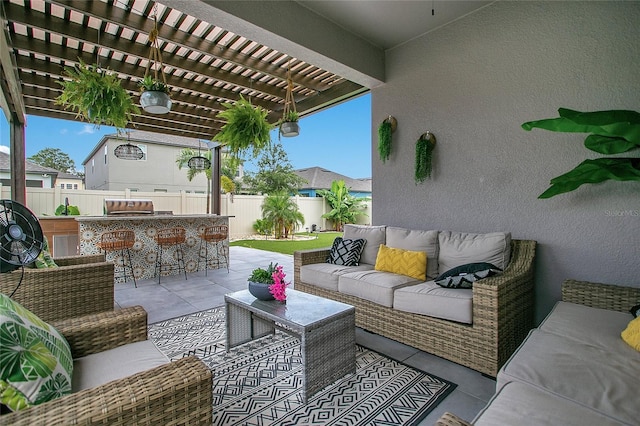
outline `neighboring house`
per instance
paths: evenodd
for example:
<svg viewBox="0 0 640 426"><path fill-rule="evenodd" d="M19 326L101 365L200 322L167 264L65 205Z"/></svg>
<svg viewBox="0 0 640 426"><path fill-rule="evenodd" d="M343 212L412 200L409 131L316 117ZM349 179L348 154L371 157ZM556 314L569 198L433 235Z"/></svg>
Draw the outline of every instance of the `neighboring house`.
<svg viewBox="0 0 640 426"><path fill-rule="evenodd" d="M82 177L80 176L68 173L58 172L57 178L55 181L55 185L57 188L64 189L80 190L84 189L84 182Z"/></svg>
<svg viewBox="0 0 640 426"><path fill-rule="evenodd" d="M82 164L85 170L85 184L87 190L124 190L152 192L177 192L181 191L197 193L206 193L208 181L205 173L198 173L190 182L187 177L188 167L178 168L176 161L182 150L188 148L196 150L200 149L202 154L206 153L208 149L205 142L197 139L139 131L131 131L128 135L123 137L116 134L105 135L92 150ZM143 151L143 158L139 160L129 160L117 158L114 152L117 146L129 143L137 146Z"/></svg>
<svg viewBox="0 0 640 426"><path fill-rule="evenodd" d="M28 160L26 160L26 187L41 188L53 188L57 177L61 173L57 170L39 165ZM10 167L11 163L9 154L0 151L0 184L7 186L11 186L11 171Z"/></svg>
<svg viewBox="0 0 640 426"><path fill-rule="evenodd" d="M310 167L312 168L299 169L294 171L297 175L306 180L306 183L299 190L300 196L311 197L318 197L317 190L322 189L331 189L332 182L338 180L343 180L349 189L349 193L355 197L371 197L371 178L355 179L342 175L320 167Z"/></svg>

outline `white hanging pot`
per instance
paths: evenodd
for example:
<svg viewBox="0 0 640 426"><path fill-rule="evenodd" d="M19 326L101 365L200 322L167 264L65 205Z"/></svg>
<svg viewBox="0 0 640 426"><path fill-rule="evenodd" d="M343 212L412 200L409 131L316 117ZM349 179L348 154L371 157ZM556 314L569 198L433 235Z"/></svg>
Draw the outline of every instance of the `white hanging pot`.
<svg viewBox="0 0 640 426"><path fill-rule="evenodd" d="M280 134L285 137L294 137L299 135L299 126L298 122L283 122L280 126Z"/></svg>
<svg viewBox="0 0 640 426"><path fill-rule="evenodd" d="M144 111L153 114L166 114L171 110L172 102L169 96L166 92L160 91L144 91L140 97L140 103Z"/></svg>

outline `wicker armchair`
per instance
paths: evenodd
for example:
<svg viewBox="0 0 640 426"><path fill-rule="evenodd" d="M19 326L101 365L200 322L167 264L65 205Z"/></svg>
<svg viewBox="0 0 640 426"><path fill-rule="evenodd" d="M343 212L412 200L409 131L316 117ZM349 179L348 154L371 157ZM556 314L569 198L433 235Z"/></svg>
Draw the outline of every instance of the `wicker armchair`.
<svg viewBox="0 0 640 426"><path fill-rule="evenodd" d="M90 389L85 390L23 410L0 416L0 423L21 426L40 424L49 426L74 424L81 425L103 424L114 425L132 425L136 424L153 425L161 424L184 425L207 425L212 423L212 373L203 362L195 357L187 357L149 370ZM147 339L147 314L141 306L65 320L53 324L68 340L74 358Z"/></svg>
<svg viewBox="0 0 640 426"><path fill-rule="evenodd" d="M329 248L294 252L294 289L356 306L356 326L387 337L468 367L495 378L498 371L524 339L534 324L534 266L536 242L531 240L512 240L511 260L504 273L473 283L473 324L469 325L402 311L380 305L351 295L321 288L304 282L300 279L300 266L326 261Z"/></svg>
<svg viewBox="0 0 640 426"><path fill-rule="evenodd" d="M60 268L39 269L25 268L22 283L12 298L37 315L44 321L51 322L114 309L114 263L106 262L104 255L57 257L55 261ZM0 274L0 292L10 296L20 281L22 270L16 270L8 273Z"/></svg>

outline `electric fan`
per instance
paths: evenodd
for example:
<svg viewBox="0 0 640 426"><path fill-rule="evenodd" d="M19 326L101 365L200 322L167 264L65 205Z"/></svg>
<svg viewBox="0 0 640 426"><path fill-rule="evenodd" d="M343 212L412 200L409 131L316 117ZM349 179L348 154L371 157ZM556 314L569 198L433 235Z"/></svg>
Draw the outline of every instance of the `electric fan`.
<svg viewBox="0 0 640 426"><path fill-rule="evenodd" d="M42 249L44 239L42 229L36 216L26 207L21 204L11 200L0 200L0 272L8 272L35 261Z"/></svg>

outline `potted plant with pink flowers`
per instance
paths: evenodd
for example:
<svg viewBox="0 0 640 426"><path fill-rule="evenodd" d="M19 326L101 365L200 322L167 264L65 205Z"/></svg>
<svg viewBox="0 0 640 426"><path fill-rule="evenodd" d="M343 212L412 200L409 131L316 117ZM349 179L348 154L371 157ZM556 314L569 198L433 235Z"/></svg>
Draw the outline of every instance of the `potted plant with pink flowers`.
<svg viewBox="0 0 640 426"><path fill-rule="evenodd" d="M286 287L291 283L285 281L286 274L283 271L283 267L272 263L266 268L255 268L248 279L249 284L248 288L250 293L255 297L260 300L266 301L275 299L282 302L286 302Z"/></svg>

